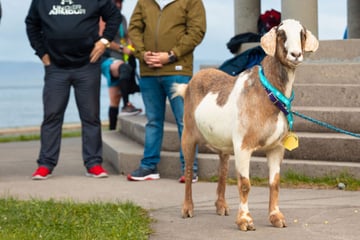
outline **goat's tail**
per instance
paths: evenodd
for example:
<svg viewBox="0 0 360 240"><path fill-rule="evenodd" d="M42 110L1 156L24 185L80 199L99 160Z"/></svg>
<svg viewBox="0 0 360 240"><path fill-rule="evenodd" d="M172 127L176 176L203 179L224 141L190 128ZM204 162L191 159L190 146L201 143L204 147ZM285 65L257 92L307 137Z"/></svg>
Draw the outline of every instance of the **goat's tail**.
<svg viewBox="0 0 360 240"><path fill-rule="evenodd" d="M172 87L172 98L174 98L178 96L179 96L183 98L184 98L185 94L188 84L180 83L182 84L178 83L174 83Z"/></svg>

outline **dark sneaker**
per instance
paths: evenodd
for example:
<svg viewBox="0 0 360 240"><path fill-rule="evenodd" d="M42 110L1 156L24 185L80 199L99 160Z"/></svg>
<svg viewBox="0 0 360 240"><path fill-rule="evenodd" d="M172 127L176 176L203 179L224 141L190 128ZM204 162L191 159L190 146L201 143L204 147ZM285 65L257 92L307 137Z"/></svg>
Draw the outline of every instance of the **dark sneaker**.
<svg viewBox="0 0 360 240"><path fill-rule="evenodd" d="M128 174L127 179L130 181L140 181L151 180L155 180L160 179L160 176L157 170L158 169L148 169L140 167L134 171L130 174Z"/></svg>
<svg viewBox="0 0 360 240"><path fill-rule="evenodd" d="M104 168L100 165L96 165L94 166L89 169L88 170L86 174L86 176L90 177L99 178L104 178L108 177L108 174Z"/></svg>
<svg viewBox="0 0 360 240"><path fill-rule="evenodd" d="M142 109L141 108L137 108L135 107L129 102L127 105L122 108L120 115L127 116L133 115L137 115L141 113L142 111Z"/></svg>
<svg viewBox="0 0 360 240"><path fill-rule="evenodd" d="M192 183L194 183L198 182L198 177L195 173L193 176ZM184 175L182 176L178 179L179 183L185 183L185 176Z"/></svg>
<svg viewBox="0 0 360 240"><path fill-rule="evenodd" d="M44 180L50 177L51 177L51 172L47 167L41 166L36 169L36 170L32 175L32 179L35 180Z"/></svg>

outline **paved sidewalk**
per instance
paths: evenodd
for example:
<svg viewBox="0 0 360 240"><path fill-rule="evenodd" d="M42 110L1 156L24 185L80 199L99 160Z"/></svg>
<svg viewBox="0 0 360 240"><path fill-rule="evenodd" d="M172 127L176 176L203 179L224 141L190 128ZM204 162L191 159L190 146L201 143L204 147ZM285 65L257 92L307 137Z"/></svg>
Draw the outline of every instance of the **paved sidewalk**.
<svg viewBox="0 0 360 240"><path fill-rule="evenodd" d="M193 193L195 208L195 216L190 219L181 219L181 207L184 195L184 185L180 184L174 179L161 179L157 181L143 182L128 182L124 176L115 174L109 165L104 164L112 176L106 179L93 179L85 177L85 169L82 163L80 138L65 138L62 143L62 150L58 166L53 173L53 177L45 181L32 181L30 176L37 166L35 162L39 149L39 141L0 144L0 196L15 196L22 199L36 198L45 199L73 199L77 201L109 201L113 202L129 200L149 210L152 218L156 219L153 228L155 232L150 238L156 240L167 240L171 239L182 240L189 239L193 240L254 239L281 240L285 239L300 240L308 239L325 240L358 240L360 235L360 192L331 190L280 189L280 206L287 220L288 228L278 229L271 226L267 219L268 195L268 188L253 187L250 193L249 205L257 230L252 232L242 232L238 230L235 221L238 204L238 195L236 186L227 186L227 199L231 209L230 216L222 217L216 215L214 204L216 193L216 183L199 182L193 185Z"/></svg>

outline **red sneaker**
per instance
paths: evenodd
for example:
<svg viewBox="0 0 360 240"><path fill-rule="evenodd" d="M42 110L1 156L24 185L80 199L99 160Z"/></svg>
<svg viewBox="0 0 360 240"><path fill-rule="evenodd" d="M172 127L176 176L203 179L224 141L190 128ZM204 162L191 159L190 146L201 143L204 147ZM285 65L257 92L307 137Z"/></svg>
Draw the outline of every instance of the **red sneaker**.
<svg viewBox="0 0 360 240"><path fill-rule="evenodd" d="M51 172L47 167L41 166L36 169L36 170L32 175L32 179L35 180L44 180L51 176Z"/></svg>
<svg viewBox="0 0 360 240"><path fill-rule="evenodd" d="M179 183L185 183L185 176L184 175L182 176L178 179ZM198 176L196 175L194 175L192 181L192 183L194 183L198 182Z"/></svg>
<svg viewBox="0 0 360 240"><path fill-rule="evenodd" d="M89 169L88 170L86 174L86 176L90 177L99 178L104 178L108 177L108 174L104 168L100 165L96 165L94 166Z"/></svg>

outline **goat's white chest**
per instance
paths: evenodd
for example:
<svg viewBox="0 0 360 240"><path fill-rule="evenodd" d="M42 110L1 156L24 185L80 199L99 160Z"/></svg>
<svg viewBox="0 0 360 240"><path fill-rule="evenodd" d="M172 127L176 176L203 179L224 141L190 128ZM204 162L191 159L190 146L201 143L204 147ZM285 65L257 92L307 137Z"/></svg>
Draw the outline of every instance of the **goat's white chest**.
<svg viewBox="0 0 360 240"><path fill-rule="evenodd" d="M230 94L229 98L225 105L221 106L217 105L216 101L219 94L209 93L203 99L198 106L195 111L195 119L197 127L204 137L208 144L218 149L227 150L233 148L232 140L233 132L235 129L234 125L236 121L236 117L237 111L234 97Z"/></svg>

